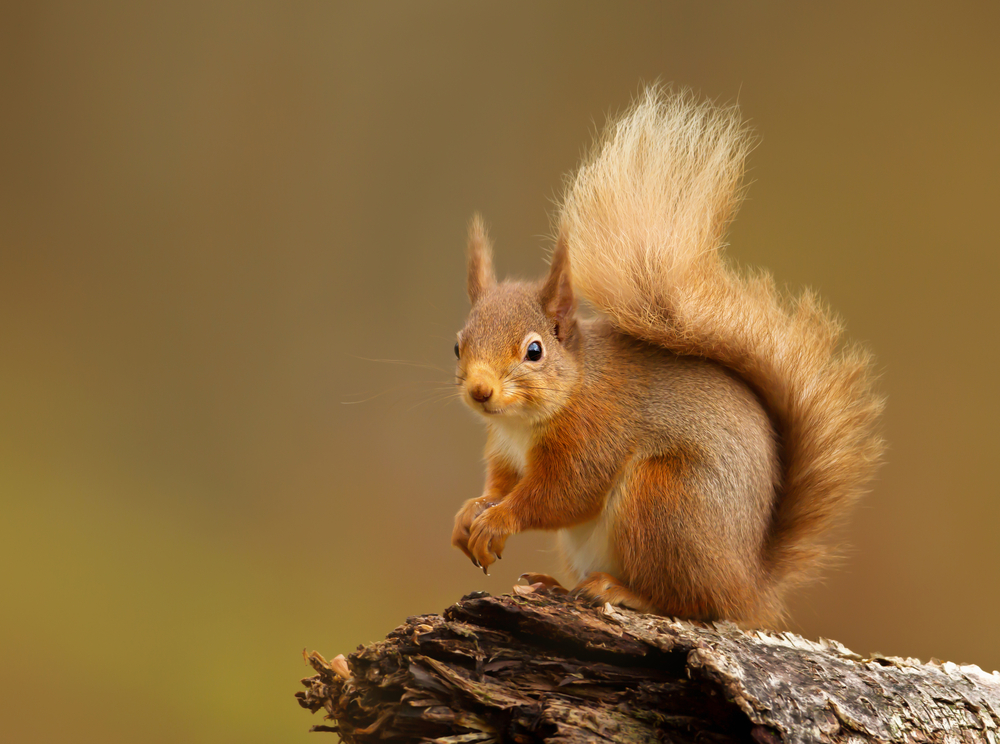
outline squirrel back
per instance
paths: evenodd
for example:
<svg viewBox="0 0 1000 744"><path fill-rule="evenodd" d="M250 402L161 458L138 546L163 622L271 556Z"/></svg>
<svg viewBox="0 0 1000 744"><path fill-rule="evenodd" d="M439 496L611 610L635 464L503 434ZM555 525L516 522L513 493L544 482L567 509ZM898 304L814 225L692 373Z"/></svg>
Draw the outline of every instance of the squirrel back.
<svg viewBox="0 0 1000 744"><path fill-rule="evenodd" d="M567 247L574 291L586 298L622 332L682 355L709 359L732 371L756 393L771 419L778 436L781 472L762 558L775 595L812 577L830 552L821 539L863 492L881 455L883 445L875 427L884 402L873 390L872 357L860 345L841 345L843 325L810 290L793 297L778 291L767 272L741 273L730 266L723 254L725 232L740 201L744 161L753 143L736 110L695 101L689 94L669 94L651 87L627 114L612 124L573 179L559 209L559 243Z"/></svg>

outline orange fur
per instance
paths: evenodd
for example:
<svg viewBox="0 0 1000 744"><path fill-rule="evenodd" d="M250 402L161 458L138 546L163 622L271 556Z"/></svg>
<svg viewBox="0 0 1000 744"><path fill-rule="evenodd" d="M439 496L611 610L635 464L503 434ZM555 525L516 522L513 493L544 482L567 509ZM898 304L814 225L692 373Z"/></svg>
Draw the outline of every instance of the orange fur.
<svg viewBox="0 0 1000 744"><path fill-rule="evenodd" d="M857 345L839 348L843 325L811 291L792 298L780 294L767 273L742 274L730 268L722 254L724 231L740 200L739 186L750 139L734 108L719 109L682 95L668 97L651 88L633 110L610 128L589 162L580 169L565 199L560 217L560 232L571 247L575 288L612 319L620 330L682 354L705 356L733 370L759 394L782 436L784 469L766 552L773 582L788 585L810 578L828 553L820 539L863 492L883 449L874 428L884 403L872 390L871 354Z"/></svg>
<svg viewBox="0 0 1000 744"><path fill-rule="evenodd" d="M882 449L874 429L882 403L872 391L870 356L858 347L840 348L841 324L810 292L793 299L779 294L767 274L742 275L722 257L722 239L737 204L748 137L736 112L651 88L630 112L613 124L572 181L559 215L559 236L548 276L536 283L495 282L490 242L478 215L469 226L469 294L474 306L459 337L459 380L467 402L489 421L488 478L485 496L467 502L456 518L453 542L485 569L501 554L508 536L527 529L559 530L563 558L585 594L633 607L695 618L769 622L781 616L783 592L813 575L828 554L821 538L862 492ZM605 314L603 319L579 321L575 313L578 292Z"/></svg>

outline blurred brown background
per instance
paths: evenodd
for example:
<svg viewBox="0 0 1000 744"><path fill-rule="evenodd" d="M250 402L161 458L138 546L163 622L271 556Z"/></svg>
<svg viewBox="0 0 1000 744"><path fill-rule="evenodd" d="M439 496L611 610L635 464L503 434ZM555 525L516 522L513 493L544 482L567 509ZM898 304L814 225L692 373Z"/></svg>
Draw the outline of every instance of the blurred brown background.
<svg viewBox="0 0 1000 744"><path fill-rule="evenodd" d="M607 114L622 109L645 81L673 82L723 102L738 100L762 139L749 164L753 187L731 234L733 258L769 267L783 284L816 287L878 353L887 394L888 462L845 536L854 547L845 566L794 599L793 629L838 638L856 650L999 666L1000 501L996 484L998 328L998 5L985 3L812 5L527 3L129 3L6 4L0 12L0 515L0 717L6 741L306 742L313 719L295 704L304 646L331 656L379 639L407 615L439 610L469 590L507 591L521 571L554 569L546 536L518 536L488 579L448 546L452 514L481 488L482 425L458 403L437 400L451 378L453 338L465 314L462 255L466 219L479 208L491 223L502 272L541 272L552 199Z"/></svg>

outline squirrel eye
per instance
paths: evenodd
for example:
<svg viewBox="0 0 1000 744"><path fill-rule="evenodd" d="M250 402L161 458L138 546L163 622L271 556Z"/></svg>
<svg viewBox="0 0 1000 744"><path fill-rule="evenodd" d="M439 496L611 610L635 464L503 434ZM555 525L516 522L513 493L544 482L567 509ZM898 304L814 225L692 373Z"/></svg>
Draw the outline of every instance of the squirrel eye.
<svg viewBox="0 0 1000 744"><path fill-rule="evenodd" d="M456 358L460 358L459 342L455 342L454 350Z"/></svg>
<svg viewBox="0 0 1000 744"><path fill-rule="evenodd" d="M532 341L527 348L526 359L530 361L538 361L542 356L542 345L537 341Z"/></svg>

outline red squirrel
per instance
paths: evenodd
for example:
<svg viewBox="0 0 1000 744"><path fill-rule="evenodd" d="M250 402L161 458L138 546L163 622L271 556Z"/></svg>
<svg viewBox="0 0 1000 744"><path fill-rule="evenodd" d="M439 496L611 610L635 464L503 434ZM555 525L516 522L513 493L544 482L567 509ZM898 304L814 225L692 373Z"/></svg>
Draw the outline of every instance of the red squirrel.
<svg viewBox="0 0 1000 744"><path fill-rule="evenodd" d="M726 619L757 626L781 620L784 592L814 576L831 552L822 539L864 490L883 449L876 427L883 402L873 389L872 356L859 345L841 345L842 323L809 291L794 298L778 291L767 273L739 273L723 256L724 235L741 197L744 161L753 141L736 110L700 101L651 87L625 115L611 123L569 185L558 212L556 242L547 276L538 282L496 282L490 242L480 215L471 220L468 245L468 295L473 307L455 345L460 396L488 423L484 495L466 502L456 516L452 540L483 571L502 555L508 537L525 530L557 530L560 554L579 594L645 612L703 620ZM584 297L600 314L596 319L577 318L577 297ZM555 589L559 582L539 573L525 576Z"/></svg>

